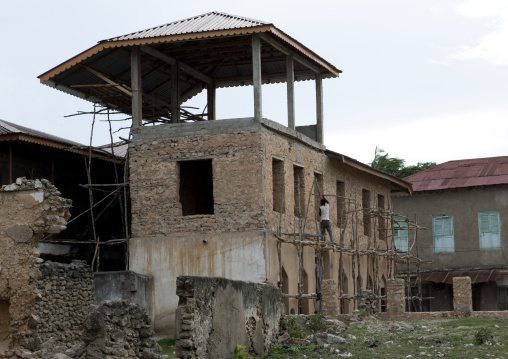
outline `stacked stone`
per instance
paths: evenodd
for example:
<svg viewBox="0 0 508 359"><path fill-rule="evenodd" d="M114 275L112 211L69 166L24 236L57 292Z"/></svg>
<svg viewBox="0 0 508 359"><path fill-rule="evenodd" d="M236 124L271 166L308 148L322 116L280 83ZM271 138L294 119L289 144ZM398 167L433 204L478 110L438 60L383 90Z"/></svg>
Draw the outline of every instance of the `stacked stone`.
<svg viewBox="0 0 508 359"><path fill-rule="evenodd" d="M114 359L162 359L162 351L159 345L151 337L154 333L151 327L151 321L144 308L127 301L104 301L98 306L94 306L92 311L85 321L85 329L83 335L83 341L86 343L82 353L79 357L81 359L103 358Z"/></svg>
<svg viewBox="0 0 508 359"><path fill-rule="evenodd" d="M95 302L93 279L93 273L85 261L74 260L69 264L56 263L48 261L40 265L42 276L38 282L38 289L42 299L36 305L35 312L40 319L37 328L42 343L53 337L59 342L73 342L81 339L84 320L90 311L92 306Z"/></svg>
<svg viewBox="0 0 508 359"><path fill-rule="evenodd" d="M358 306L359 309L371 314L378 312L378 301L376 296L373 292L372 290L363 290L359 299Z"/></svg>
<svg viewBox="0 0 508 359"><path fill-rule="evenodd" d="M472 311L472 296L471 277L454 277L453 280L453 302L454 310L462 312L468 312Z"/></svg>

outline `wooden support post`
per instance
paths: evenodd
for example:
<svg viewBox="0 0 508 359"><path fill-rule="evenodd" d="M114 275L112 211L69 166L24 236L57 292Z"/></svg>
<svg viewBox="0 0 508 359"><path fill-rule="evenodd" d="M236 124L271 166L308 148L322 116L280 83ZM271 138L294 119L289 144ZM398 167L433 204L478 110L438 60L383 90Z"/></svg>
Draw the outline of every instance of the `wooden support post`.
<svg viewBox="0 0 508 359"><path fill-rule="evenodd" d="M216 120L216 90L215 83L211 84L207 84L207 102L208 116L208 120Z"/></svg>
<svg viewBox="0 0 508 359"><path fill-rule="evenodd" d="M132 101L132 127L135 128L142 125L142 87L141 64L141 54L138 45L131 50L131 79Z"/></svg>
<svg viewBox="0 0 508 359"><path fill-rule="evenodd" d="M287 95L288 117L288 127L294 130L295 128L295 113L294 90L294 62L292 56L286 56L286 67L287 81L286 79L287 85Z"/></svg>
<svg viewBox="0 0 508 359"><path fill-rule="evenodd" d="M316 88L316 103L317 125L316 141L324 145L324 139L323 116L323 99L322 76L318 72L315 76Z"/></svg>
<svg viewBox="0 0 508 359"><path fill-rule="evenodd" d="M9 184L13 183L13 158L12 141L9 141Z"/></svg>
<svg viewBox="0 0 508 359"><path fill-rule="evenodd" d="M261 43L260 39L259 34L253 34L252 39L252 56L253 76L254 98L254 117L256 121L260 121L262 118L262 90L261 57Z"/></svg>
<svg viewBox="0 0 508 359"><path fill-rule="evenodd" d="M180 123L180 109L179 80L179 68L178 63L171 66L171 123Z"/></svg>

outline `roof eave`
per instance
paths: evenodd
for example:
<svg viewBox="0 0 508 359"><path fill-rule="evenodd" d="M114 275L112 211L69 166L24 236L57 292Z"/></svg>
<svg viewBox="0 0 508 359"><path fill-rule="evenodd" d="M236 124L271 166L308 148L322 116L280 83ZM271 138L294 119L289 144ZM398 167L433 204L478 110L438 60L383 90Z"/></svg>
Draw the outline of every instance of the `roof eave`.
<svg viewBox="0 0 508 359"><path fill-rule="evenodd" d="M373 168L354 159L344 155L329 150L325 150L326 154L338 159L343 163L359 170L366 173L382 178L399 187L400 190L411 195L413 194L412 186L410 183L391 175ZM400 192L398 191L392 191L395 192Z"/></svg>

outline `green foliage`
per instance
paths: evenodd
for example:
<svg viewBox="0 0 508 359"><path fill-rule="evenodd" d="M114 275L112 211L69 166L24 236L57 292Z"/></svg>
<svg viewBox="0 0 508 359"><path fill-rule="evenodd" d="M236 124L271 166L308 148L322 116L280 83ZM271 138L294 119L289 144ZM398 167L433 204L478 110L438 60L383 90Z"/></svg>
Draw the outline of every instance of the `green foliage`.
<svg viewBox="0 0 508 359"><path fill-rule="evenodd" d="M483 327L478 330L475 334L474 338L477 345L485 344L494 342L493 341L493 335L492 331L488 328Z"/></svg>
<svg viewBox="0 0 508 359"><path fill-rule="evenodd" d="M157 343L161 346L162 350L162 353L169 356L169 358L176 358L174 344L175 346L175 339L173 338L163 338L165 339L158 340Z"/></svg>
<svg viewBox="0 0 508 359"><path fill-rule="evenodd" d="M287 331L290 336L294 338L298 338L302 339L306 338L309 334L298 322L299 317L295 316L285 316L281 318L281 327L282 329Z"/></svg>
<svg viewBox="0 0 508 359"><path fill-rule="evenodd" d="M376 147L375 152L375 157L370 166L374 168L399 178L403 178L408 176L419 172L429 168L437 164L434 162L430 162L416 163L418 165L404 166L405 160L399 158L389 157L389 153L378 147Z"/></svg>
<svg viewBox="0 0 508 359"><path fill-rule="evenodd" d="M315 314L310 316L309 315L309 320L308 325L309 329L314 333L325 330L326 328L326 323L322 316L319 314Z"/></svg>
<svg viewBox="0 0 508 359"><path fill-rule="evenodd" d="M245 350L245 346L239 345L237 345L235 349L235 353L234 354L233 359L253 359L254 357Z"/></svg>

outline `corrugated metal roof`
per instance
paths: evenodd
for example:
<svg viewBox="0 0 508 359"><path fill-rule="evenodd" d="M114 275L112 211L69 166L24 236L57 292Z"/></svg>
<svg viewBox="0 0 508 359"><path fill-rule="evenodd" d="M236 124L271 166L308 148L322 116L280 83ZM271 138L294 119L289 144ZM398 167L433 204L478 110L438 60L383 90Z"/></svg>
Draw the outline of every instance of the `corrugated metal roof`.
<svg viewBox="0 0 508 359"><path fill-rule="evenodd" d="M101 41L97 44L39 76L41 82L49 86L89 101L101 104L127 114L131 114L131 72L130 54L133 47L140 46L142 59L141 68L143 95L144 120L148 122L171 118L171 66L159 56L151 55L150 51L155 51L172 59L209 79L209 82L190 74L182 66L179 72L179 96L182 103L199 93L211 83L217 88L251 85L253 80L252 55L252 36L258 33L262 40L261 54L262 62L262 80L263 84L285 82L287 78L286 71L286 53L294 56L295 81L314 79L318 72L322 78L331 78L338 77L341 71L312 51L269 23L238 16L217 12L209 13ZM113 82L116 86L108 83L104 78Z"/></svg>
<svg viewBox="0 0 508 359"><path fill-rule="evenodd" d="M489 282L503 279L508 278L508 271L494 269L492 270L481 270L447 271L439 271L427 272L421 273L421 281L427 281L437 283L443 283L452 284L455 277L471 277L471 284Z"/></svg>
<svg viewBox="0 0 508 359"><path fill-rule="evenodd" d="M211 31L233 29L238 29L271 24L266 22L261 21L214 11L212 12L196 16L143 30L105 40L102 41L117 41L168 36Z"/></svg>
<svg viewBox="0 0 508 359"><path fill-rule="evenodd" d="M20 138L16 137L15 139L45 145L56 148L66 150L70 150L85 155L88 153L88 146L40 131L6 121L0 119L0 140L4 139L13 140L12 135L24 136ZM111 153L110 144L102 146L93 149L93 157L101 157L104 159L111 160ZM115 148L115 157L119 160L125 157L127 149L127 144L123 144ZM43 141L33 140L35 139L39 139ZM73 149L72 147L77 147L77 149Z"/></svg>
<svg viewBox="0 0 508 359"><path fill-rule="evenodd" d="M404 180L411 183L415 192L441 190L448 189L508 184L508 156L473 159L451 161L438 165L404 178Z"/></svg>
<svg viewBox="0 0 508 359"><path fill-rule="evenodd" d="M65 145L72 146L83 146L82 144L53 135L26 127L22 126L12 123L6 121L0 120L0 135L17 134L22 134L46 140L60 143Z"/></svg>

